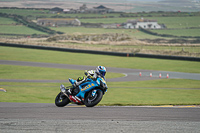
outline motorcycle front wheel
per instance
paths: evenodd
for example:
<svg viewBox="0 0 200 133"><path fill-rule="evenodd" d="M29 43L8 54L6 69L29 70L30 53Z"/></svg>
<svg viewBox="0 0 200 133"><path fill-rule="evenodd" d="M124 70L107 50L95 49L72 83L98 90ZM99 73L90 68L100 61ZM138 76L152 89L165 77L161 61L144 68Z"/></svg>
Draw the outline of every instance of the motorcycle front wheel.
<svg viewBox="0 0 200 133"><path fill-rule="evenodd" d="M56 96L55 101L55 105L58 107L63 107L70 103L70 101L67 96L66 96L61 92Z"/></svg>
<svg viewBox="0 0 200 133"><path fill-rule="evenodd" d="M90 91L84 100L85 105L88 107L92 107L98 104L101 100L103 96L103 92L101 90L97 90L95 95L93 97L92 92L93 91Z"/></svg>

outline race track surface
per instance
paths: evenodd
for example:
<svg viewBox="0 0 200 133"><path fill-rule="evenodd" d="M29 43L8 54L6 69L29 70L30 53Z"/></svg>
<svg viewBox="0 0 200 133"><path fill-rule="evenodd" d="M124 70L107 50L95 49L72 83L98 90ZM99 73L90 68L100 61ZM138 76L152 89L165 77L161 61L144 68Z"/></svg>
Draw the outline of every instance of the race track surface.
<svg viewBox="0 0 200 133"><path fill-rule="evenodd" d="M9 132L73 132L80 132L111 133L121 133L125 132L129 133L136 132L167 132L171 133L174 132L178 133L187 132L187 133L191 132L196 133L200 132L200 108L198 107L179 106L175 107L115 107L105 107L101 106L90 108L83 106L77 106L69 105L65 107L57 107L53 104L45 103L0 103L0 133Z"/></svg>

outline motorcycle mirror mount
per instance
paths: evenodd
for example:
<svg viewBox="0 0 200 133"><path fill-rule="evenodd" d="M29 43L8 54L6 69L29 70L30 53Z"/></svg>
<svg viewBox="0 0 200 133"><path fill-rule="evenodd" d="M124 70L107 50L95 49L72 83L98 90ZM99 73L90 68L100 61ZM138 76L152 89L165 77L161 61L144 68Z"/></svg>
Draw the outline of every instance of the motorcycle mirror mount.
<svg viewBox="0 0 200 133"><path fill-rule="evenodd" d="M65 87L64 89L63 87L61 90L62 93L65 93L66 91Z"/></svg>

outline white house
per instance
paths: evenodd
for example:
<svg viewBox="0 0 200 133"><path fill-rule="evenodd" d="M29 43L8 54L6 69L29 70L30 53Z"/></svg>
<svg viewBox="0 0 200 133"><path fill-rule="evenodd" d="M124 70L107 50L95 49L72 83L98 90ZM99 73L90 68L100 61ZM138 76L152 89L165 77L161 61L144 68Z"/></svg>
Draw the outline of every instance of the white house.
<svg viewBox="0 0 200 133"><path fill-rule="evenodd" d="M149 20L145 19L141 18L143 19L133 20L129 20L125 23L124 28L131 29L137 29L141 27L141 28L148 29L159 29L164 28L163 25L159 25L156 20Z"/></svg>

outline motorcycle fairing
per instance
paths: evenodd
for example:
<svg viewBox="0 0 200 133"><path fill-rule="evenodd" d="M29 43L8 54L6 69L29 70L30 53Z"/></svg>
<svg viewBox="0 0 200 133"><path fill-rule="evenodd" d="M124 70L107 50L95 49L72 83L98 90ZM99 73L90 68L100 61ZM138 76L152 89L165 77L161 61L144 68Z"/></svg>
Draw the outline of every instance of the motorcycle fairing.
<svg viewBox="0 0 200 133"><path fill-rule="evenodd" d="M87 82L83 83L80 85L79 86L79 90L80 90L78 94L75 96L79 97L84 98L85 94L86 93L96 88L97 86L98 88L98 83L97 85L96 81L91 81L93 82Z"/></svg>

